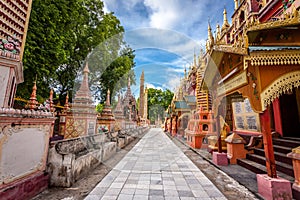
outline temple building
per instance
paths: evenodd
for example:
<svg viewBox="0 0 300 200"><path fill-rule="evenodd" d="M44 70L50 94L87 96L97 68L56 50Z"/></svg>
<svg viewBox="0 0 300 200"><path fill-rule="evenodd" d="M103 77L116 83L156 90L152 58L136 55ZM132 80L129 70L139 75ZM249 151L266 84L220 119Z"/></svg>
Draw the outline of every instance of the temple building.
<svg viewBox="0 0 300 200"><path fill-rule="evenodd" d="M164 123L165 129L169 131L173 136L177 136L185 138L186 137L185 130L188 126L188 123L192 115L195 111L196 107L196 89L197 63L196 57L194 54L194 62L190 66L187 74L186 67L184 71L184 76L181 80L178 90L174 94L171 104L167 111L167 116Z"/></svg>
<svg viewBox="0 0 300 200"><path fill-rule="evenodd" d="M116 128L119 129L124 129L136 126L138 121L138 115L136 107L136 101L134 96L132 95L130 85L130 78L128 78L128 81L127 90L123 98L119 96L117 105L113 112L116 120Z"/></svg>
<svg viewBox="0 0 300 200"><path fill-rule="evenodd" d="M0 164L0 199L13 199L17 200L26 199L30 199L48 187L48 181L49 175L46 171L49 140L53 132L53 125L55 120L53 113L41 111L36 109L37 104L36 95L37 87L35 82L33 85L33 89L29 104L28 110L24 109L21 110L13 109L14 99L18 83L23 83L23 67L22 62L30 14L31 10L32 0L1 0L0 3L0 95Z"/></svg>
<svg viewBox="0 0 300 200"><path fill-rule="evenodd" d="M32 1L30 0L25 1L13 0L1 0L0 5L0 82L1 86L0 91L0 107L12 107L16 90L17 84L22 83L23 81L23 71L22 60L26 38L31 8Z"/></svg>
<svg viewBox="0 0 300 200"><path fill-rule="evenodd" d="M285 155L293 150L291 149L300 146L300 98L299 94L300 78L300 36L299 32L300 24L299 15L300 1L263 0L259 1L242 1L234 0L235 8L230 25L227 19L227 13L224 8L222 26L217 25L215 38L212 33L211 26L208 27L208 39L206 45L206 53L203 57L206 66L201 87L207 88L214 101L212 105L212 110L218 123L216 127L220 137L222 125L218 124L223 117L224 123L229 126L233 134L237 134L247 141L253 141L253 138L263 138L263 150L255 145L251 147L255 151L249 151L246 158L237 159L237 164L254 169L254 161L266 164L267 175L261 174L257 175L259 193L266 199L273 199L275 195L281 195L279 191L264 187L270 182L279 186L288 198L292 198L292 192L295 199L299 198L300 186L298 180L300 180L299 173L300 168L299 159L296 155L296 149L290 159ZM277 170L284 173L292 178L285 181L277 175ZM290 180L296 180L291 191ZM257 154L262 150L264 154ZM222 153L221 147L218 153Z"/></svg>

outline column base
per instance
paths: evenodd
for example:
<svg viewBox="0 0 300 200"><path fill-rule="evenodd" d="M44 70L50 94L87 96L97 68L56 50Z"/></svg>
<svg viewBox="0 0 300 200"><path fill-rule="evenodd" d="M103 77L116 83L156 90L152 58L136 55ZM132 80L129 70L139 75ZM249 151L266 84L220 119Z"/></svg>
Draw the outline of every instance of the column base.
<svg viewBox="0 0 300 200"><path fill-rule="evenodd" d="M258 193L266 199L283 199L292 200L292 192L291 185L290 181L287 180L279 177L277 178L272 178L270 177L266 174L257 174L257 181L258 189Z"/></svg>
<svg viewBox="0 0 300 200"><path fill-rule="evenodd" d="M227 154L225 153L213 152L213 162L218 165L228 165L228 163Z"/></svg>
<svg viewBox="0 0 300 200"><path fill-rule="evenodd" d="M293 198L296 199L300 199L300 185L299 185L295 183L294 183L292 187L293 191L292 190L293 194Z"/></svg>

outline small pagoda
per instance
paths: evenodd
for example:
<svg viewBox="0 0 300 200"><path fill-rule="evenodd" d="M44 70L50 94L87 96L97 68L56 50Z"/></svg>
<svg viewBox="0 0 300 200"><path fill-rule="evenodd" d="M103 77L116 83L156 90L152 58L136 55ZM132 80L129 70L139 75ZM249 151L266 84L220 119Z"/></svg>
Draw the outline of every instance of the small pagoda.
<svg viewBox="0 0 300 200"><path fill-rule="evenodd" d="M217 135L215 125L215 120L213 116L213 114L211 110L204 110L201 106L199 110L199 111L194 114L193 116L190 120L187 128L185 131L187 139L187 142L191 147L196 148L206 148L208 147L208 143L206 139L206 137L214 136Z"/></svg>
<svg viewBox="0 0 300 200"><path fill-rule="evenodd" d="M68 138L72 138L79 137L85 135L91 135L96 133L96 125L97 115L88 83L88 76L89 72L88 65L87 62L83 72L83 79L80 87L75 96L74 103L71 104L71 108L66 108L65 110L66 114L61 116L60 117L60 134L63 134L65 139Z"/></svg>
<svg viewBox="0 0 300 200"><path fill-rule="evenodd" d="M104 108L102 112L97 118L97 130L101 130L102 127L105 128L103 127L107 128L108 131L114 131L115 127L115 125L116 121L114 116L112 112L110 101L110 90L107 91L107 95L106 102Z"/></svg>
<svg viewBox="0 0 300 200"><path fill-rule="evenodd" d="M118 100L117 105L114 111L113 112L113 113L115 117L115 128L116 130L120 130L125 127L124 122L125 124L125 117L123 113L122 104L122 100L120 95L118 95Z"/></svg>

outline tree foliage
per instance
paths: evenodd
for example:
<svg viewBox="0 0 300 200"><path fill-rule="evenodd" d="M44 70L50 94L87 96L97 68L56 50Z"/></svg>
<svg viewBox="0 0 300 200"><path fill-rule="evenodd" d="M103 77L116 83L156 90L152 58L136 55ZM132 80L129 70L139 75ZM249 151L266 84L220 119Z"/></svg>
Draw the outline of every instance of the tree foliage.
<svg viewBox="0 0 300 200"><path fill-rule="evenodd" d="M168 89L164 91L163 91L159 89L149 88L148 91L148 119L150 119L151 123L154 123L158 118L159 117L162 121L164 118L164 113L165 111L171 103L174 93L169 90Z"/></svg>
<svg viewBox="0 0 300 200"><path fill-rule="evenodd" d="M64 102L64 97L68 91L71 101L74 86L74 82L82 70L87 57L95 49L102 47L102 56L98 62L110 63L107 69L113 72L101 71L95 71L96 77L101 83L100 89L113 88L115 84L121 75L126 74L134 65L133 61L134 53L123 41L123 34L124 30L119 21L112 13L103 13L103 2L99 0L34 0L32 4L32 8L26 42L23 60L25 82L19 85L17 95L25 98L29 98L34 81L37 76L38 95L45 98L49 96L50 87L55 89L60 95L61 102ZM105 96L106 92L102 92L98 98ZM114 81L110 82L112 76ZM113 62L105 62L110 60ZM107 39L115 38L111 40Z"/></svg>

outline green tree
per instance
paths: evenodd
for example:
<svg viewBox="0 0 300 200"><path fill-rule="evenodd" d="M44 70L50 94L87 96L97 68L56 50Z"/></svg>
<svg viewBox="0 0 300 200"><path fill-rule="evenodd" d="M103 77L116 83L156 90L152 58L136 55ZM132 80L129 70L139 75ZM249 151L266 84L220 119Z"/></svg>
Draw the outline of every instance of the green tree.
<svg viewBox="0 0 300 200"><path fill-rule="evenodd" d="M148 114L149 116L148 117L153 124L158 117L159 116L162 121L164 117L164 111L167 109L171 102L174 94L168 89L164 91L163 91L159 89L149 88L148 91Z"/></svg>
<svg viewBox="0 0 300 200"><path fill-rule="evenodd" d="M109 62L114 68L114 72L120 67L126 66L122 73L128 72L133 67L133 51L124 44L122 33L124 30L119 21L112 13L103 13L103 2L99 0L34 0L32 4L32 8L23 60L24 68L24 78L25 82L19 85L16 95L25 98L29 98L34 81L37 76L38 95L48 98L50 87L55 88L62 103L67 92L69 92L70 99L72 102L72 97L75 79L80 75L87 57L90 52L97 47L102 45L105 57L101 57L104 59L123 57L123 59L117 59L119 63L118 65L113 62ZM105 43L109 38L115 38L109 43ZM105 75L100 81L107 81ZM123 50L129 54L122 54ZM117 34L119 37L112 37ZM123 60L125 64L120 64ZM130 68L127 63L131 63ZM132 59L132 62L126 61ZM113 86L105 86L109 88ZM100 95L105 95L106 92Z"/></svg>

